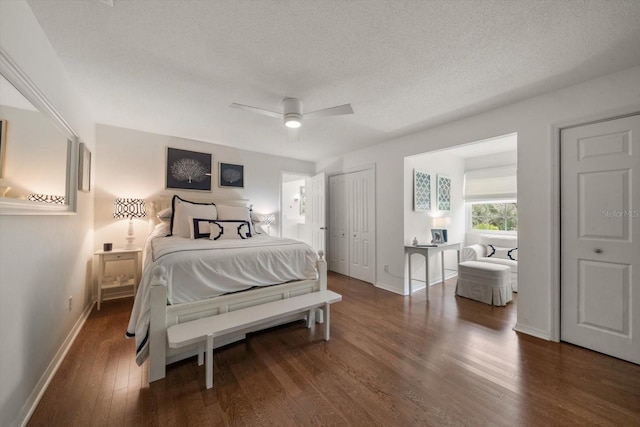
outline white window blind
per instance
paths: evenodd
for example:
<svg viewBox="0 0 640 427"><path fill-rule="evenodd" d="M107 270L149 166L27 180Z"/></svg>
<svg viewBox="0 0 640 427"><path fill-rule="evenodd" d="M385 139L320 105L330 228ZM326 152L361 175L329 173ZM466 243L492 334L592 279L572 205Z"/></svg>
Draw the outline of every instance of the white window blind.
<svg viewBox="0 0 640 427"><path fill-rule="evenodd" d="M517 170L515 166L492 168L472 170L465 172L464 197L466 202L513 199L517 199Z"/></svg>

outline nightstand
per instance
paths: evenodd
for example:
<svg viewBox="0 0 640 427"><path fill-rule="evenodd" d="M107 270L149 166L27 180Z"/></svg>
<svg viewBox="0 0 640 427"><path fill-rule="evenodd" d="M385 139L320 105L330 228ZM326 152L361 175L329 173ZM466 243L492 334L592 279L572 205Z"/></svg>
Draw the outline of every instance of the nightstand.
<svg viewBox="0 0 640 427"><path fill-rule="evenodd" d="M102 293L104 289L110 289L128 286L133 286L134 297L136 293L139 280L139 255L141 252L141 248L133 249L115 249L111 251L98 251L94 253L99 257L98 264L99 268L98 279L98 294L97 309L100 310L102 299ZM115 261L132 261L133 273L133 278L127 278L125 282L120 281L115 278L111 280L106 280L104 275L106 268L106 263Z"/></svg>

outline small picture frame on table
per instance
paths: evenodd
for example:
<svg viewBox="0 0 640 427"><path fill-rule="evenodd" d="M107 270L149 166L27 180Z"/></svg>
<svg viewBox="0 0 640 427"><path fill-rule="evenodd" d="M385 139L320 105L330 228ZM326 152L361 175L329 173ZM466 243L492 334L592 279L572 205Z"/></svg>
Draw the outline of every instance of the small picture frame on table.
<svg viewBox="0 0 640 427"><path fill-rule="evenodd" d="M431 229L432 240L431 243L436 244L440 244L445 243L444 234L442 229Z"/></svg>

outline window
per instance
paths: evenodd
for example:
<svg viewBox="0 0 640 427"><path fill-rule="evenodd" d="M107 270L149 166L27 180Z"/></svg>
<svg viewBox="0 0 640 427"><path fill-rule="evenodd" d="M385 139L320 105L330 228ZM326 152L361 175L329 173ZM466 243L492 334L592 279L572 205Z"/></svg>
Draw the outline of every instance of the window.
<svg viewBox="0 0 640 427"><path fill-rule="evenodd" d="M471 203L471 230L477 230L502 231L517 231L517 202L494 202L492 203Z"/></svg>

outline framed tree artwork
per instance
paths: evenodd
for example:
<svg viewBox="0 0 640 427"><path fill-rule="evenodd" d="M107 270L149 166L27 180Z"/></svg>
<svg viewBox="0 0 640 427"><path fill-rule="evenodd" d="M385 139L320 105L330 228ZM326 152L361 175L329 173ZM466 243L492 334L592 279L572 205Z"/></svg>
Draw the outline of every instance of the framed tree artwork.
<svg viewBox="0 0 640 427"><path fill-rule="evenodd" d="M204 191L211 191L212 155L208 153L203 153L173 148L168 147L167 152L166 175L166 189L172 189L195 190Z"/></svg>
<svg viewBox="0 0 640 427"><path fill-rule="evenodd" d="M221 162L219 166L219 171L220 175L219 180L219 187L227 187L244 188L244 176L243 165L239 165L226 163Z"/></svg>

